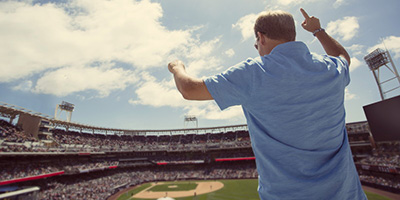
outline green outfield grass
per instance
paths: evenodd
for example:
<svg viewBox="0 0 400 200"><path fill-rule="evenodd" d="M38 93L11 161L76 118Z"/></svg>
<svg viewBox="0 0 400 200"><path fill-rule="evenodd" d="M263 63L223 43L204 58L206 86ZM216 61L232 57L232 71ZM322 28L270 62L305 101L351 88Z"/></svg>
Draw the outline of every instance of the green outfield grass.
<svg viewBox="0 0 400 200"><path fill-rule="evenodd" d="M192 197L173 198L179 200L241 200L245 199L248 200L260 200L257 191L258 183L257 179L245 179L243 180L216 180L223 183L224 187L220 190L205 194L199 195L196 197L190 196ZM151 200L149 199L130 198L131 196L150 186L150 184L148 183L129 191L118 198L118 200ZM168 185L179 185L178 187L184 188L186 183L191 187L193 187L195 181L187 182L189 181L179 181L177 182L167 182L163 190L161 187L156 190L151 191L178 191L180 190L170 190L176 188L168 188ZM369 200L390 200L390 199L380 195L374 193L366 192L366 194ZM191 190L190 188L185 190ZM200 182L199 180L195 182Z"/></svg>
<svg viewBox="0 0 400 200"><path fill-rule="evenodd" d="M140 185L140 186L128 191L129 192L127 192L123 194L119 197L118 198L117 200L125 200L129 199L132 195L138 193L144 189L150 186L151 184L149 183L145 183L147 184Z"/></svg>
<svg viewBox="0 0 400 200"><path fill-rule="evenodd" d="M377 194L365 191L365 192L367 196L368 200L391 200L391 199Z"/></svg>

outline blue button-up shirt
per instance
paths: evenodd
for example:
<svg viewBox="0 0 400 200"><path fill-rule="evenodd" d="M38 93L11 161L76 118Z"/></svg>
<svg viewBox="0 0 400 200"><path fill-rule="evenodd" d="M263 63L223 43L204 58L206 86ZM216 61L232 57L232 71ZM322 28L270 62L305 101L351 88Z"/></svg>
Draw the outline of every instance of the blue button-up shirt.
<svg viewBox="0 0 400 200"><path fill-rule="evenodd" d="M303 42L288 42L275 47L270 54L241 62L222 73L205 79L206 86L218 105L222 110L234 105L241 105L247 120L253 150L256 158L257 170L259 174L259 195L262 200L279 199L366 199L359 180L352 157L345 128L345 119L344 98L345 88L350 82L348 63L344 58L312 54Z"/></svg>

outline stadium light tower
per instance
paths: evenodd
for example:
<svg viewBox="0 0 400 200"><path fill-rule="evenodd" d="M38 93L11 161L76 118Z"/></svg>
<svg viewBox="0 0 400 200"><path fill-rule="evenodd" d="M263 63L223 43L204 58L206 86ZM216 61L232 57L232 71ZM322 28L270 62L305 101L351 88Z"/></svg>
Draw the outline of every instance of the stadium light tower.
<svg viewBox="0 0 400 200"><path fill-rule="evenodd" d="M59 115L60 115L62 111L65 111L67 115L67 122L70 122L71 121L72 113L74 109L74 104L63 101L62 102L62 103L57 105L55 111L55 119L59 119Z"/></svg>
<svg viewBox="0 0 400 200"><path fill-rule="evenodd" d="M188 124L192 122L195 123L197 129L198 127L198 121L196 116L192 115L185 115L184 122L184 127L186 130L187 124Z"/></svg>
<svg viewBox="0 0 400 200"><path fill-rule="evenodd" d="M395 90L399 88L400 88L400 81L400 77L395 66L389 53L389 51L378 48L369 54L364 57L364 59L370 69L373 73L375 79L377 83L381 98L382 98L383 101L386 97L386 94ZM382 66L385 66L394 77L389 78L388 80L382 81L380 79L380 70ZM399 83L399 85L396 87L386 90L383 89L382 85L390 81L394 80L397 79Z"/></svg>

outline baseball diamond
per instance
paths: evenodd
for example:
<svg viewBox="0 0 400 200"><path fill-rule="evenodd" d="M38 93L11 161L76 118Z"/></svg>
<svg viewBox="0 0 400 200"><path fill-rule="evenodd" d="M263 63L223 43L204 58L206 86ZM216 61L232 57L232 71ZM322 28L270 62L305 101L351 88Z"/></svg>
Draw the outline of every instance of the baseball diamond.
<svg viewBox="0 0 400 200"><path fill-rule="evenodd" d="M186 197L195 196L212 192L216 191L223 188L223 183L215 181L211 181L209 182L197 182L193 183L183 182L179 182L179 185L184 187L171 188L165 187L159 187L157 186L165 186L177 184L178 183L152 183L150 187L132 196L133 199L139 199L141 198L146 199L150 199L166 197L170 197L174 198L181 197ZM194 189L186 190L185 186L189 186ZM157 187L160 189L154 190ZM179 189L181 190L176 190Z"/></svg>
<svg viewBox="0 0 400 200"><path fill-rule="evenodd" d="M231 180L210 180L201 181L197 180L193 181L184 181L162 182L147 183L145 184L129 188L109 198L108 200L194 200L192 199L201 200L244 200L242 199L251 200L259 200L257 189L258 182L257 179L235 179ZM389 200L398 198L398 196L389 196L392 194L383 192L378 190L374 190L368 187L363 187L369 200ZM185 190L186 185L192 186L197 184L195 190ZM172 186L178 186L183 189L181 191L173 190L178 187L169 187ZM158 187L160 189L156 192L151 190Z"/></svg>

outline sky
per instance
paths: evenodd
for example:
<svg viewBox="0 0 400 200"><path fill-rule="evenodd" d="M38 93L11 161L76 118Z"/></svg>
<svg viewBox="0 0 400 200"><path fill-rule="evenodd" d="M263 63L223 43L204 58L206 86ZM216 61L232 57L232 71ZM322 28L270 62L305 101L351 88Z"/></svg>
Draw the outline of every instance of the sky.
<svg viewBox="0 0 400 200"><path fill-rule="evenodd" d="M253 29L254 22L259 13L268 10L283 10L293 14L296 24L297 40L307 44L311 52L321 54L325 53L319 42L308 32L302 29L301 24L304 19L299 10L302 6L312 16L319 18L323 28L346 48L351 57L351 82L345 92L346 122L366 121L362 107L381 100L376 82L363 57L377 48L388 49L397 68L400 64L400 28L398 20L400 16L400 0L375 1L371 0L214 0L162 0L144 1L122 0L10 1L0 0L0 102L19 106L54 117L56 105L66 101L76 105L72 115L73 122L103 127L141 130L194 128L196 123L183 121L186 115L196 116L198 120L198 127L210 127L246 124L241 107L237 105L221 112L214 101L185 101L177 90L172 76L166 67L169 62L178 59L183 61L189 74L196 77L203 78L217 74L242 61L259 56L253 45L255 40ZM399 82L391 81L384 85L385 90L398 86ZM381 69L382 80L392 77L388 70ZM387 98L400 95L400 89L387 93ZM66 119L66 112L60 112L58 119Z"/></svg>

